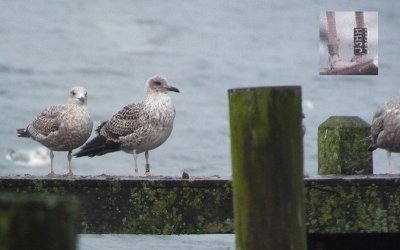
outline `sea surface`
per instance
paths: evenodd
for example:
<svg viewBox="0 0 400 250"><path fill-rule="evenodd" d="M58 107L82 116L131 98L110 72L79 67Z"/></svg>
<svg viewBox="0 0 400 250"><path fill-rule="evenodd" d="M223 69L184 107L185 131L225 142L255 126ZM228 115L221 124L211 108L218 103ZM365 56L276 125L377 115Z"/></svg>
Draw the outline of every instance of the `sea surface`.
<svg viewBox="0 0 400 250"><path fill-rule="evenodd" d="M400 43L400 2L396 0L378 1L329 1L319 0L297 1L221 1L184 1L178 0L120 1L102 0L94 1L2 0L0 4L0 107L2 116L0 120L0 175L47 175L50 166L21 166L6 158L12 152L30 152L40 146L37 142L16 137L15 129L24 127L42 110L50 105L64 103L72 86L81 85L88 89L88 105L96 126L107 119L125 105L143 100L144 81L156 74L165 76L172 85L180 89L181 93L170 93L177 111L173 133L165 144L150 152L151 173L159 175L180 176L184 170L192 176L217 176L231 178L228 102L227 90L231 88L258 86L300 85L302 89L304 120L307 131L304 138L304 164L305 174L317 176L317 129L320 124L332 115L345 115L358 116L370 123L376 107L399 93ZM326 58L326 46L319 39L320 12L328 10L346 11L357 10L378 11L379 39L371 42L371 57L379 55L379 76L320 76L320 58ZM233 249L234 235L173 236L81 235L78 249ZM100 157L73 159L73 169L76 175L134 175L132 155L120 152ZM374 154L374 173L387 173L386 153L378 149ZM55 170L59 175L67 172L66 152L55 152ZM347 35L339 33L339 38L342 42L341 54L348 60L351 53ZM394 172L400 172L400 156L393 154ZM144 157L139 155L140 173L144 173ZM372 25L371 31L377 29L378 25Z"/></svg>

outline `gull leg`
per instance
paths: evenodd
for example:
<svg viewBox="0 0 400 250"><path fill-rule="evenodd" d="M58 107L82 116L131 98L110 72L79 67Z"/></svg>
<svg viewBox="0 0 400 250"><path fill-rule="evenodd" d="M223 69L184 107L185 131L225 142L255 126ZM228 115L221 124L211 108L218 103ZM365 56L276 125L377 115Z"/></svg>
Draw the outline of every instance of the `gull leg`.
<svg viewBox="0 0 400 250"><path fill-rule="evenodd" d="M51 172L47 175L50 177L56 176L55 175L55 173L53 169L53 164L54 154L52 150L50 150L51 167Z"/></svg>
<svg viewBox="0 0 400 250"><path fill-rule="evenodd" d="M136 175L138 173L137 160L138 156L136 152L136 149L133 149L133 155L134 159L135 171Z"/></svg>
<svg viewBox="0 0 400 250"><path fill-rule="evenodd" d="M391 159L391 152L389 151L387 151L388 165L388 174L392 174Z"/></svg>
<svg viewBox="0 0 400 250"><path fill-rule="evenodd" d="M72 156L71 154L72 152L71 149L68 153L68 157L67 155L69 168L68 176L73 176L72 168L71 163Z"/></svg>
<svg viewBox="0 0 400 250"><path fill-rule="evenodd" d="M146 165L145 166L145 175L150 175L150 169L149 158L149 154L147 149L145 152Z"/></svg>

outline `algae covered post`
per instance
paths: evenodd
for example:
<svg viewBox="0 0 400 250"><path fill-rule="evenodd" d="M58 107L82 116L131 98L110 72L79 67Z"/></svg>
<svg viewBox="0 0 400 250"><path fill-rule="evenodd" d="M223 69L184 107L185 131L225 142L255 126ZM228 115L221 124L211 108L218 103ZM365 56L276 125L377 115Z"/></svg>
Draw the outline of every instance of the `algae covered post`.
<svg viewBox="0 0 400 250"><path fill-rule="evenodd" d="M284 87L267 87L232 89L228 90L229 100L233 178L234 211L236 242L237 249L306 249L306 234L305 230L303 168L303 163L301 93L301 88L297 86L286 86Z"/></svg>
<svg viewBox="0 0 400 250"><path fill-rule="evenodd" d="M318 127L318 173L322 175L339 174L349 175L360 174L373 174L372 157L372 153L367 150L366 139L370 134L370 125L359 117L351 116L331 116Z"/></svg>
<svg viewBox="0 0 400 250"><path fill-rule="evenodd" d="M77 235L79 229L80 213L78 200L73 197L62 197L27 194L1 193L0 198L0 249L36 249L49 250L53 249L64 250L72 250L76 249Z"/></svg>

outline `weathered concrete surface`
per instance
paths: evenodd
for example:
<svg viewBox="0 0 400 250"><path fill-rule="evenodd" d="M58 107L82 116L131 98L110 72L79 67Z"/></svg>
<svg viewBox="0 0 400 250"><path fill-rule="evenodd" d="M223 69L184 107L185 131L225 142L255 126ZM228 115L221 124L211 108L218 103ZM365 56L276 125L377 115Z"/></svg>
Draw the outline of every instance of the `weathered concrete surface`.
<svg viewBox="0 0 400 250"><path fill-rule="evenodd" d="M80 177L70 178L62 177L52 178L25 176L21 177L0 177L0 192L37 193L47 196L52 195L66 196L71 194L78 197L81 202L83 220L81 233L116 233L177 234L222 233L232 232L233 228L232 199L231 183L223 180L207 179L191 179L187 180L167 178L125 178L101 176L84 178Z"/></svg>
<svg viewBox="0 0 400 250"><path fill-rule="evenodd" d="M399 176L372 176L363 177L329 177L321 179L310 179L306 181L306 208L308 229L309 233L396 233L400 232L400 181Z"/></svg>
<svg viewBox="0 0 400 250"><path fill-rule="evenodd" d="M166 178L112 178L104 176L69 179L65 177L51 178L24 176L22 177L0 177L0 192L37 193L47 196L52 194L63 196L73 194L80 199L83 220L81 229L81 233L142 233L161 234L206 233L233 233L232 189L230 180L210 179L191 179L187 180ZM370 176L336 176L305 180L306 221L309 234L382 233L400 233L400 175L372 175Z"/></svg>
<svg viewBox="0 0 400 250"><path fill-rule="evenodd" d="M318 173L321 175L364 175L373 173L372 153L367 150L366 138L370 135L370 125L359 117L353 116L331 116L318 127Z"/></svg>

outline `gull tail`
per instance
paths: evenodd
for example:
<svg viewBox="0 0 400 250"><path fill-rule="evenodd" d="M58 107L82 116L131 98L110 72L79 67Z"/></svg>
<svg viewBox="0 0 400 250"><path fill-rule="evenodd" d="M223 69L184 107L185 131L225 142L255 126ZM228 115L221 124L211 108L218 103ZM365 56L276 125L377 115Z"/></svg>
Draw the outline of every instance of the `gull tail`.
<svg viewBox="0 0 400 250"><path fill-rule="evenodd" d="M19 137L31 137L31 135L27 129L23 128L15 130L17 131L18 138Z"/></svg>
<svg viewBox="0 0 400 250"><path fill-rule="evenodd" d="M365 143L370 146L368 146L368 151L372 152L373 151L377 149L378 148L377 144L372 141L372 136L369 136L365 138Z"/></svg>
<svg viewBox="0 0 400 250"><path fill-rule="evenodd" d="M103 155L112 152L118 151L120 150L120 146L117 142L109 140L103 136L102 135L98 135L93 139L80 148L79 152L72 154L76 157L80 157L87 156L91 157Z"/></svg>
<svg viewBox="0 0 400 250"><path fill-rule="evenodd" d="M373 151L377 149L379 147L375 144L371 144L368 148L368 151L372 152Z"/></svg>

